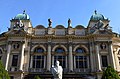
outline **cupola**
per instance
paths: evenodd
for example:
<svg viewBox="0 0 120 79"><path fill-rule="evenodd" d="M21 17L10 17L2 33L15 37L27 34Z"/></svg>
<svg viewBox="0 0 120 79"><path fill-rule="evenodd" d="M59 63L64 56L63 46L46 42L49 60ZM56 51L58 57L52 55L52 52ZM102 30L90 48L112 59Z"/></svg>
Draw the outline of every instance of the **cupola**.
<svg viewBox="0 0 120 79"><path fill-rule="evenodd" d="M25 9L22 14L17 14L14 18L14 19L19 20L29 20L30 18L28 14L26 14Z"/></svg>
<svg viewBox="0 0 120 79"><path fill-rule="evenodd" d="M91 17L90 20L96 20L94 21L101 20L105 20L104 16L101 14L97 13L96 9L94 13Z"/></svg>

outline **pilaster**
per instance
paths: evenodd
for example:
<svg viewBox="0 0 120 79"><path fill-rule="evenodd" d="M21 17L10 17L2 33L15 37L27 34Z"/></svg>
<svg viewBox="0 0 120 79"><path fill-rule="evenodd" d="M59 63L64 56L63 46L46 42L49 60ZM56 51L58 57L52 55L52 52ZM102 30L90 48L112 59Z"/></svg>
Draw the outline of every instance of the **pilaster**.
<svg viewBox="0 0 120 79"><path fill-rule="evenodd" d="M48 48L47 57L47 70L50 71L51 65L51 42L49 40L48 44Z"/></svg>
<svg viewBox="0 0 120 79"><path fill-rule="evenodd" d="M109 51L110 63L113 68L116 69L115 62L115 58L113 53L113 49L112 42L109 42Z"/></svg>
<svg viewBox="0 0 120 79"><path fill-rule="evenodd" d="M90 62L91 70L93 73L94 70L94 68L93 59L94 61L93 56L93 52L92 47L93 49L92 44L92 42L89 43L90 49Z"/></svg>
<svg viewBox="0 0 120 79"><path fill-rule="evenodd" d="M73 41L69 40L69 55L68 53L69 61L69 71L73 71L73 61L72 48L72 42Z"/></svg>
<svg viewBox="0 0 120 79"><path fill-rule="evenodd" d="M96 53L96 57L97 63L96 61L97 67L97 71L101 71L102 70L101 67L100 57L99 50L99 46L97 42L95 43Z"/></svg>
<svg viewBox="0 0 120 79"><path fill-rule="evenodd" d="M20 60L20 66L19 70L23 71L24 58L24 56L25 44L23 42L22 48Z"/></svg>
<svg viewBox="0 0 120 79"><path fill-rule="evenodd" d="M10 56L11 48L11 42L8 42L8 45L6 58L5 70L8 70L9 56Z"/></svg>

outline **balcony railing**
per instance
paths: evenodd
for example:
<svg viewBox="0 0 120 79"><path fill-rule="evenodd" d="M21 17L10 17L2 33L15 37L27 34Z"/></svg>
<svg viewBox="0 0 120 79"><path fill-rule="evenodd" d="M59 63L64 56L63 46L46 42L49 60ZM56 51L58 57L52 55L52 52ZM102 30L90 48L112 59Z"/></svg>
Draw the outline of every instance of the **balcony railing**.
<svg viewBox="0 0 120 79"><path fill-rule="evenodd" d="M9 71L18 71L18 67L10 67Z"/></svg>
<svg viewBox="0 0 120 79"><path fill-rule="evenodd" d="M89 72L90 70L91 69L82 68L84 69L80 69L76 68L78 69L74 69L74 72Z"/></svg>
<svg viewBox="0 0 120 79"><path fill-rule="evenodd" d="M44 72L44 69L40 68L29 68L29 72Z"/></svg>

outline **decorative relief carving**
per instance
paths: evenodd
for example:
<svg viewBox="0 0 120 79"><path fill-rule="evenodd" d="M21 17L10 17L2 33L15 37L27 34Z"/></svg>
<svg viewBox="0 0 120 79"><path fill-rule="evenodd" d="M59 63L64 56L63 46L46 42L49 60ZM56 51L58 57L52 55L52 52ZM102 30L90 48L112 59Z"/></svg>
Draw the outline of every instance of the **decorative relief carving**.
<svg viewBox="0 0 120 79"><path fill-rule="evenodd" d="M107 45L105 43L101 43L100 46L101 49L104 50L106 49Z"/></svg>
<svg viewBox="0 0 120 79"><path fill-rule="evenodd" d="M75 31L75 35L85 35L85 30L83 29L76 29Z"/></svg>
<svg viewBox="0 0 120 79"><path fill-rule="evenodd" d="M56 29L55 32L56 35L65 35L65 29Z"/></svg>

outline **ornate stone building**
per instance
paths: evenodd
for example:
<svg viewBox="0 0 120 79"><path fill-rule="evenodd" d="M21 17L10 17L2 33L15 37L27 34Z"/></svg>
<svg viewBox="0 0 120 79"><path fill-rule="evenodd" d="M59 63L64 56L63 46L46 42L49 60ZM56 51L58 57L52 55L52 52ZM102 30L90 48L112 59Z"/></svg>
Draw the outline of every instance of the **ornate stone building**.
<svg viewBox="0 0 120 79"><path fill-rule="evenodd" d="M48 19L48 26L44 27L43 25L38 25L34 28L31 23L30 18L24 11L23 14L19 14L15 16L12 20L10 20L11 24L10 27L7 32L0 34L0 59L2 60L6 70L8 70L11 79L33 79L34 76L37 75L44 79L50 79L53 77L50 71L51 66L56 60L60 60L60 64L63 68L63 79L96 79L94 78L100 79L101 76L104 69L109 65L111 65L115 70L120 71L120 35L116 33L112 32L112 30L109 24L110 21L103 16L103 15L96 12L92 15L89 21L88 26L85 27L81 25L78 25L73 28L73 26L71 26L71 21L69 18L68 22L68 26L58 25L54 28L52 27L52 23L51 19Z"/></svg>

